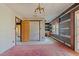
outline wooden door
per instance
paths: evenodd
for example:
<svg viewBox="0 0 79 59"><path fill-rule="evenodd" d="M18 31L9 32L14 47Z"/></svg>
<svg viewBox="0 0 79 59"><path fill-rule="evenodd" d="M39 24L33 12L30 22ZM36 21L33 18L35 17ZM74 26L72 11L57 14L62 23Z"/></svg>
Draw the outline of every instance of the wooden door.
<svg viewBox="0 0 79 59"><path fill-rule="evenodd" d="M30 28L30 21L28 20L23 20L22 23L22 42L26 42L29 41Z"/></svg>

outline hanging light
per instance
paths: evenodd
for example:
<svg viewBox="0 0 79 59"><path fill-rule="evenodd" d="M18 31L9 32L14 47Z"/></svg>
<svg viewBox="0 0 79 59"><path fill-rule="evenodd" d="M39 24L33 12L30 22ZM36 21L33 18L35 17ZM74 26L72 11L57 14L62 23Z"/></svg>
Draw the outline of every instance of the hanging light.
<svg viewBox="0 0 79 59"><path fill-rule="evenodd" d="M34 12L37 13L35 12L39 12L40 14L45 11L44 10L44 9L45 8L41 7L40 3L39 3L37 8L36 8Z"/></svg>

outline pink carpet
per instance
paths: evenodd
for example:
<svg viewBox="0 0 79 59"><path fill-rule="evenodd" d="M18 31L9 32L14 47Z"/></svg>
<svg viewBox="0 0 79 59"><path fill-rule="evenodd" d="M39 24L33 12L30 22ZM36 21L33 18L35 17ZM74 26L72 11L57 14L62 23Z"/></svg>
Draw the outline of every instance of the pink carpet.
<svg viewBox="0 0 79 59"><path fill-rule="evenodd" d="M26 45L20 46L16 46L10 49L2 54L0 55L5 56L68 56L75 55L79 55L79 54L77 54L69 48L61 44L53 43L55 44L49 44L45 45L47 44L37 45Z"/></svg>

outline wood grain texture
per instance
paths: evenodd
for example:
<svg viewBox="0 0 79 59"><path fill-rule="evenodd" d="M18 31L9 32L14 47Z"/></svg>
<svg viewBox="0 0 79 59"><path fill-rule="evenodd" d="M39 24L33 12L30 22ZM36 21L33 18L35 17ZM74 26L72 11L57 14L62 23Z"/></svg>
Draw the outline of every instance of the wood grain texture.
<svg viewBox="0 0 79 59"><path fill-rule="evenodd" d="M29 41L29 37L30 29L30 21L23 20L22 23L22 42L26 42Z"/></svg>

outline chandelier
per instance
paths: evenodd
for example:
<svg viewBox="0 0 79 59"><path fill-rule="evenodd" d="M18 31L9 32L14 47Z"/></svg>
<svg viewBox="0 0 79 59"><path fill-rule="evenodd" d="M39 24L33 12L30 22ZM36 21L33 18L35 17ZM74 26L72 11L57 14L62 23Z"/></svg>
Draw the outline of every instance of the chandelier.
<svg viewBox="0 0 79 59"><path fill-rule="evenodd" d="M40 3L39 3L37 8L36 8L34 12L37 13L38 11L41 15L42 12L44 12L44 8L42 7L41 7Z"/></svg>

